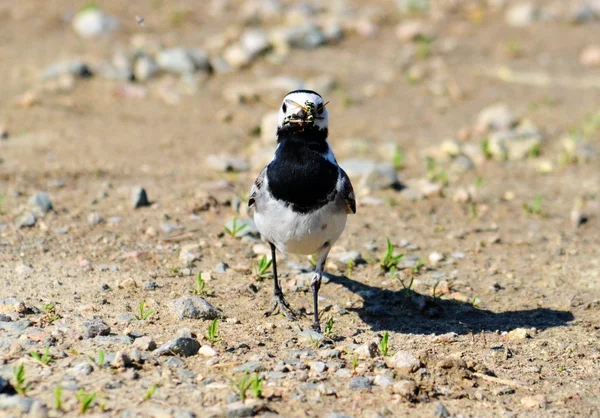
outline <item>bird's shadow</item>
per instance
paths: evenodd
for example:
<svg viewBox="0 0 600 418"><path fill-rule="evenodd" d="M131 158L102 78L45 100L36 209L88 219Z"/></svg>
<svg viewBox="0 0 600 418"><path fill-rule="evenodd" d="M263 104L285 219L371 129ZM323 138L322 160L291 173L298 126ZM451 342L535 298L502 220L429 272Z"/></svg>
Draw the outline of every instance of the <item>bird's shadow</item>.
<svg viewBox="0 0 600 418"><path fill-rule="evenodd" d="M327 274L331 282L341 285L362 297L364 302L362 307L347 309L357 313L363 322L376 331L391 331L406 334L434 334L438 335L453 332L459 334L477 333L483 331L506 331L518 328L535 328L539 330L566 325L574 319L572 312L543 308L498 312L498 313L476 307L471 303L422 295L412 290L404 289L397 291L370 286L347 277Z"/></svg>

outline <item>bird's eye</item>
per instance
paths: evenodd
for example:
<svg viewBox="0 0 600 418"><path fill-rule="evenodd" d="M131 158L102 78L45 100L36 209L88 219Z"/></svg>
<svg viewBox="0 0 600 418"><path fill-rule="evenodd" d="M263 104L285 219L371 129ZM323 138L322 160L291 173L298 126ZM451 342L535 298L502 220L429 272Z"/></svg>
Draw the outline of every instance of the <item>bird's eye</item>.
<svg viewBox="0 0 600 418"><path fill-rule="evenodd" d="M325 107L324 104L319 104L321 105L317 108L318 110L318 114L322 114L324 110Z"/></svg>
<svg viewBox="0 0 600 418"><path fill-rule="evenodd" d="M287 109L287 107L285 103L283 103L282 107L282 111L285 113Z"/></svg>

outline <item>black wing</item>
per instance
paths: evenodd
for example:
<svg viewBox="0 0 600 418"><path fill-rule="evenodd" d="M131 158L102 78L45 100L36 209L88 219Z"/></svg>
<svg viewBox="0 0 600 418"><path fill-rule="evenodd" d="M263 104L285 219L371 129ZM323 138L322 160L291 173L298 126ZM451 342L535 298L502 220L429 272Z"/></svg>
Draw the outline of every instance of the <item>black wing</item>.
<svg viewBox="0 0 600 418"><path fill-rule="evenodd" d="M251 189L249 198L248 203L248 207L252 207L255 203L255 200L259 191L262 187L264 183L266 168L264 168L260 173L256 179Z"/></svg>
<svg viewBox="0 0 600 418"><path fill-rule="evenodd" d="M345 171L340 167L341 180L341 186L339 192L345 203L346 207L346 212L349 214L356 214L356 205L355 196L354 192L353 187L349 178Z"/></svg>

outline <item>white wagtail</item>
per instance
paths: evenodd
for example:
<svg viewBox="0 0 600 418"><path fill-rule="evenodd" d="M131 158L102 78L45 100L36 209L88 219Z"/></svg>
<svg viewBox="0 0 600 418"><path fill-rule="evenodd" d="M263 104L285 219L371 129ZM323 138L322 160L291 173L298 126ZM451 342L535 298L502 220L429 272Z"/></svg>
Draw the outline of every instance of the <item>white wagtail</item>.
<svg viewBox="0 0 600 418"><path fill-rule="evenodd" d="M254 218L257 229L271 247L274 287L274 305L265 315L269 316L279 307L290 319L295 320L297 315L284 298L277 276L276 249L285 253L316 255L316 266L311 284L314 306L314 329L320 333L318 305L318 294L324 267L329 251L344 230L347 216L356 212L355 196L349 177L338 164L328 143L328 114L325 103L318 93L307 90L297 90L286 94L279 112L277 135L278 145L272 160L260 173L251 190L248 206L254 208Z"/></svg>

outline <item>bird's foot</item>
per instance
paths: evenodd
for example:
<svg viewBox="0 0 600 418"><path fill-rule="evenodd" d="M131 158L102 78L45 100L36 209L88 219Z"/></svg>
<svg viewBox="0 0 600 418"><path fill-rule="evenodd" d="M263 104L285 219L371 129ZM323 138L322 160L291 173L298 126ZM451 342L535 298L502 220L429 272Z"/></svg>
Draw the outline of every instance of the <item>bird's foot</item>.
<svg viewBox="0 0 600 418"><path fill-rule="evenodd" d="M313 330L319 333L322 333L320 323L318 322L314 322L313 325Z"/></svg>
<svg viewBox="0 0 600 418"><path fill-rule="evenodd" d="M282 295L275 295L272 303L272 307L264 313L265 318L270 316L277 311L280 310L292 321L296 321L300 315L300 314L293 309L285 299Z"/></svg>

